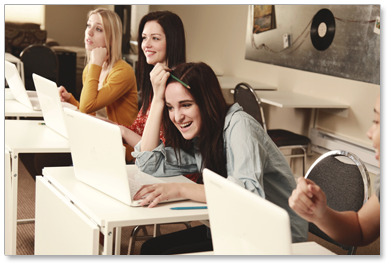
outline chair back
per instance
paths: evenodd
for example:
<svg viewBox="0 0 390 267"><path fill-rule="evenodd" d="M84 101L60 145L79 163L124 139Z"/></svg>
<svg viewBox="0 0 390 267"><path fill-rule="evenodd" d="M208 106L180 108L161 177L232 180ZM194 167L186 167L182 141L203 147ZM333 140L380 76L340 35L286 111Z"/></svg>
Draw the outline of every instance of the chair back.
<svg viewBox="0 0 390 267"><path fill-rule="evenodd" d="M339 211L358 211L368 199L368 189L370 184L370 180L368 172L363 162L355 155L346 151L338 150L334 150L326 153L316 160L304 177L308 178L321 187L327 198L327 203L330 208ZM309 232L330 242L346 250L351 254L356 252L356 248L351 246L347 246L337 242L324 233L313 223L309 223ZM352 164L343 162L335 158L341 156L346 157L352 161Z"/></svg>
<svg viewBox="0 0 390 267"><path fill-rule="evenodd" d="M35 73L52 81L58 84L58 59L56 54L54 50L47 46L38 44L34 44L25 48L20 54L20 58L24 65L25 86L27 90L35 90L32 74Z"/></svg>
<svg viewBox="0 0 390 267"><path fill-rule="evenodd" d="M234 101L236 102L242 106L245 112L246 112L255 118L263 127L266 132L267 130L264 115L263 109L259 98L252 87L249 84L245 83L241 83L237 84L234 90Z"/></svg>

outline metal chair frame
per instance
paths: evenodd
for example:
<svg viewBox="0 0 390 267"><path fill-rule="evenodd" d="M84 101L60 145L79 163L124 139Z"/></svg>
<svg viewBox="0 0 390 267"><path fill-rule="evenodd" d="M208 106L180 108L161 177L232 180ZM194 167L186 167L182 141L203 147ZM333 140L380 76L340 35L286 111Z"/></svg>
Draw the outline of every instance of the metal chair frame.
<svg viewBox="0 0 390 267"><path fill-rule="evenodd" d="M161 224L154 224L154 226L153 235L148 235L147 230L145 225L140 225L135 227L132 231L130 235L128 249L128 254L126 255L132 255L133 253L135 242L138 240L147 240L157 236L161 236L160 226ZM192 227L190 223L191 222L179 222L177 223L173 223L176 224L183 223L187 228L188 229ZM142 229L143 235L144 236L137 236L138 234Z"/></svg>
<svg viewBox="0 0 390 267"><path fill-rule="evenodd" d="M307 172L305 176L306 180L313 169L314 169L317 164L321 162L324 158L331 157L335 157L342 156L346 157L352 161L358 168L362 178L363 182L364 196L362 205L363 205L368 201L368 197L370 184L370 177L368 172L367 169L362 161L355 154L342 150L334 150L326 153L320 156L312 165ZM357 250L357 247L353 246L351 247L350 247L348 251L348 255L355 255Z"/></svg>

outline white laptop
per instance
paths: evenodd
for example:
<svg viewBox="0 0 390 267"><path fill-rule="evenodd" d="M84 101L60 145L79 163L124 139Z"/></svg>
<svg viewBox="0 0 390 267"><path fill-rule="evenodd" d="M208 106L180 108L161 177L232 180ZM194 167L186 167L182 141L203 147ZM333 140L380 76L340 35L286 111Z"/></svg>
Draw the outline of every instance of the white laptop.
<svg viewBox="0 0 390 267"><path fill-rule="evenodd" d="M208 169L204 169L203 174L210 224L214 253L214 255L334 255L334 253L321 246L314 242L292 243L290 223L289 217L287 211L251 192L213 172Z"/></svg>
<svg viewBox="0 0 390 267"><path fill-rule="evenodd" d="M13 96L17 101L31 109L39 111L41 109L39 101L37 97L37 93L34 91L26 90L22 80L16 67L14 64L5 60L5 77L7 81L8 85Z"/></svg>
<svg viewBox="0 0 390 267"><path fill-rule="evenodd" d="M32 76L37 93L39 101L41 105L42 112L46 126L47 126L58 133L67 138L68 138L65 122L65 115L63 107L67 107L75 110L78 108L69 103L61 102L58 90L56 83L34 73Z"/></svg>
<svg viewBox="0 0 390 267"><path fill-rule="evenodd" d="M66 116L66 122L73 164L75 175L77 179L114 198L130 206L139 206L140 200L133 202L133 197L143 184L149 184L169 182L185 182L194 183L190 180L183 176L178 176L167 178L156 178L150 175L140 172L134 164L132 168L128 168L125 161L125 152L119 126L106 122L92 116L76 111L64 108ZM184 199L171 199L163 202L185 200Z"/></svg>

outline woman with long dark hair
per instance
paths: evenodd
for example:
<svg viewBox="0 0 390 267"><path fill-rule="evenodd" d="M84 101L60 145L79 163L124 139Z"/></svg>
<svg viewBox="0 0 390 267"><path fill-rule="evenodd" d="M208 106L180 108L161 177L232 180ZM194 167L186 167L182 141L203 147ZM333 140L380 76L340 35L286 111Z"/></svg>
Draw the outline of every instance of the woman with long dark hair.
<svg viewBox="0 0 390 267"><path fill-rule="evenodd" d="M186 62L185 34L183 24L179 16L169 11L156 11L146 14L140 21L138 33L138 59L136 71L137 85L140 91L141 108L136 119L132 125L120 125L123 137L127 143L134 147L141 139L149 112L150 104L153 98L153 88L150 79L150 73L156 64L160 63L170 68L178 64ZM160 138L165 141L161 130Z"/></svg>
<svg viewBox="0 0 390 267"><path fill-rule="evenodd" d="M289 213L293 243L307 241L308 223L294 213L288 204L288 199L296 185L295 180L286 159L258 122L241 108L237 103L230 106L226 104L217 77L211 68L206 63L186 63L179 65L172 70L158 63L151 73L154 95L150 108L150 112L141 141L135 146L135 150L132 154L136 159L136 163L140 170L155 176L170 176L198 172L207 168L225 177L235 183L285 209ZM204 225L151 239L145 242L141 250L141 254L175 254L213 250L209 229ZM146 185L138 191L133 199L138 200L145 197L140 204L153 207L163 200L181 197L201 202L206 202L205 193L203 184L173 183ZM162 123L167 144L164 144L159 138L159 130Z"/></svg>

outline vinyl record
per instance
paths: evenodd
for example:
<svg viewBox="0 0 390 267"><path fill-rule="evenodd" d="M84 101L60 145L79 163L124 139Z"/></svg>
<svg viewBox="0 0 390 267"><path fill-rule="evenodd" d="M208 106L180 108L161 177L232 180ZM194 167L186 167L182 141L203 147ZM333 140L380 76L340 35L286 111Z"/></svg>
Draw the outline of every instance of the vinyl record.
<svg viewBox="0 0 390 267"><path fill-rule="evenodd" d="M334 38L335 32L335 21L334 17L332 13L329 9L320 9L314 17L311 26L310 34L312 43L315 48L320 51L324 51L331 45Z"/></svg>

